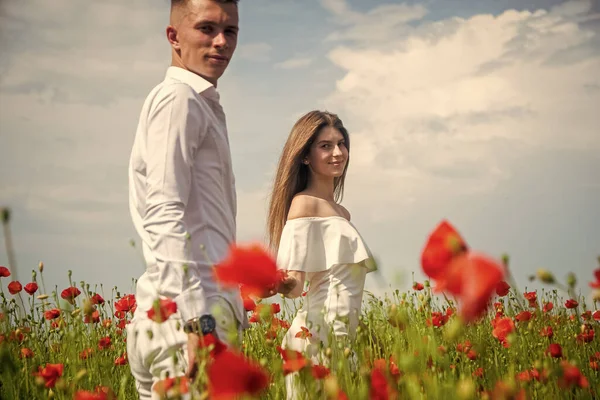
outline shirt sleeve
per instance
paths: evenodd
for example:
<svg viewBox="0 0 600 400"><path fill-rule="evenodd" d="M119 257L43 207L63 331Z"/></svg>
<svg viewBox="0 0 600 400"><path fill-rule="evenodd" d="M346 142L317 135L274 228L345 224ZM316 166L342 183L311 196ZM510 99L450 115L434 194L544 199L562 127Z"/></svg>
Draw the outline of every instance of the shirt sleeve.
<svg viewBox="0 0 600 400"><path fill-rule="evenodd" d="M174 300L183 319L187 320L207 313L203 284L200 276L205 274L194 273L197 268L211 268L197 264L191 257L190 242L184 216L191 188L192 174L195 154L208 128L202 105L196 95L189 86L182 84L168 86L157 100L149 115L147 123L146 154L146 208L143 220L143 229L148 233L149 241L148 245L156 261L159 272L157 293Z"/></svg>

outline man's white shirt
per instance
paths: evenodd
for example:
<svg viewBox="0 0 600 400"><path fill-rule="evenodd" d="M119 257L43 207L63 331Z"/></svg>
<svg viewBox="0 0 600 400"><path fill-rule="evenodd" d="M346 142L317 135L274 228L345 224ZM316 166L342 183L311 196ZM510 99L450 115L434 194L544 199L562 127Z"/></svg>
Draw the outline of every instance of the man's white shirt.
<svg viewBox="0 0 600 400"><path fill-rule="evenodd" d="M213 278L212 267L226 257L230 245L236 240L236 192L225 116L219 101L219 95L214 86L200 76L179 67L169 67L164 80L153 89L146 99L141 112L130 160L129 173L129 193L130 211L136 230L141 237L146 270L138 280L136 292L137 309L135 318L145 318L146 312L157 298L171 298L177 303L179 314L184 321L210 312L206 305L208 297L222 296L230 303L238 320L245 326L246 318L239 290L223 290Z"/></svg>

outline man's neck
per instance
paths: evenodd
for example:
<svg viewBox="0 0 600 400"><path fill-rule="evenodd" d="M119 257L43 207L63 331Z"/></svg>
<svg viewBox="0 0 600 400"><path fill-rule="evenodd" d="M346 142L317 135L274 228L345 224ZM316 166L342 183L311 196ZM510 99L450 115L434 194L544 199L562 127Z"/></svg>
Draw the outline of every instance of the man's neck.
<svg viewBox="0 0 600 400"><path fill-rule="evenodd" d="M214 81L214 82L210 79L197 73L193 71L192 71L186 67L180 58L174 55L172 58L171 66L176 67L178 67L184 69L201 77L212 84L216 90L217 87L217 81Z"/></svg>

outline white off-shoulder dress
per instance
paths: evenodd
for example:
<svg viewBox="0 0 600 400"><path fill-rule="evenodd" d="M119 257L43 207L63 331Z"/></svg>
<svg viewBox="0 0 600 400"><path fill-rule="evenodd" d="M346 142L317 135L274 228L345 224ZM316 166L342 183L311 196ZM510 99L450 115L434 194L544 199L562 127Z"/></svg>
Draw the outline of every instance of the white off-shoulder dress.
<svg viewBox="0 0 600 400"><path fill-rule="evenodd" d="M319 350L321 341L324 349L329 346L330 332L335 340L345 337L352 338L358 324L358 318L360 314L366 273L375 270L375 263L372 255L364 240L352 223L342 216L329 217L306 217L288 220L282 231L277 258L278 267L287 270L304 271L309 288L293 321L283 340L282 347L302 352L315 363L320 364L324 362ZM297 333L302 331L302 327L307 328L312 336L308 338L296 337ZM292 398L290 391L288 385L288 398Z"/></svg>

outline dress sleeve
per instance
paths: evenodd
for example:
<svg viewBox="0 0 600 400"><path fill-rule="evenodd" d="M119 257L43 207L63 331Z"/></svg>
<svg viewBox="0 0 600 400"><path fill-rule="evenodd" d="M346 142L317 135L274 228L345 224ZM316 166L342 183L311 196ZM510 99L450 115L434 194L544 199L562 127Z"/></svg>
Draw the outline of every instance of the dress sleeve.
<svg viewBox="0 0 600 400"><path fill-rule="evenodd" d="M355 228L348 222L341 218L329 219L318 219L302 218L287 221L282 232L277 257L277 263L279 268L292 271L315 272L323 271L340 264L364 263L368 269L373 259L370 251Z"/></svg>

